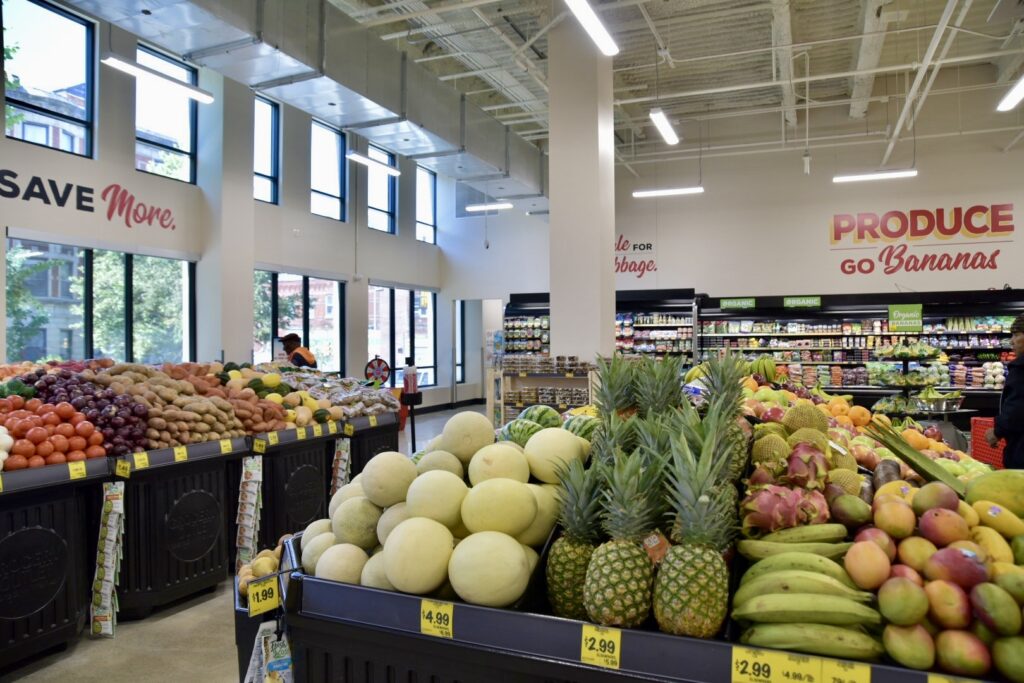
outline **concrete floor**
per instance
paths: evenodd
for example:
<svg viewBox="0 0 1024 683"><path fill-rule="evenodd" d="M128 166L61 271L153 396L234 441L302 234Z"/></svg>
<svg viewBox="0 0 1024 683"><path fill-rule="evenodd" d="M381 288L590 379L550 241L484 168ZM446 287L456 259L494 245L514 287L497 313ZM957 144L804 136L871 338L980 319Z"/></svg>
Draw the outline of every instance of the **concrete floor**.
<svg viewBox="0 0 1024 683"><path fill-rule="evenodd" d="M104 639L82 636L64 651L40 656L0 676L0 683L19 681L27 683L44 683L75 680L79 683L113 683L145 681L149 683L177 683L181 681L201 681L205 683L230 683L238 680L233 614L232 582L224 581L216 589L159 611L144 620L118 623L115 639ZM420 448L441 431L453 412L428 413L417 419L417 444ZM409 424L399 438L399 451L410 453ZM465 409L484 413L483 405Z"/></svg>

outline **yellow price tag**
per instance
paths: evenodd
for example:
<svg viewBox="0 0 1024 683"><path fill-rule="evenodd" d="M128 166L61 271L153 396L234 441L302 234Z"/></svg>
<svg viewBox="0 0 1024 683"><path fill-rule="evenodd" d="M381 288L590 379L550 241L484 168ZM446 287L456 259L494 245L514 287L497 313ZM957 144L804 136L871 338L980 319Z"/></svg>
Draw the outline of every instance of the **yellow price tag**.
<svg viewBox="0 0 1024 683"><path fill-rule="evenodd" d="M321 424L317 423L312 426L313 436L315 437L319 437L323 436L323 429Z"/></svg>
<svg viewBox="0 0 1024 683"><path fill-rule="evenodd" d="M3 479L1 475L0 477L0 493L4 492L3 491Z"/></svg>
<svg viewBox="0 0 1024 683"><path fill-rule="evenodd" d="M927 683L978 683L974 680L937 674L929 674L927 678Z"/></svg>
<svg viewBox="0 0 1024 683"><path fill-rule="evenodd" d="M222 455L225 455L231 453L233 449L232 444L232 440L229 438L225 439L221 439L219 443L220 443L220 451Z"/></svg>
<svg viewBox="0 0 1024 683"><path fill-rule="evenodd" d="M336 434L338 430L337 422L331 421L327 423L328 429L329 434Z"/></svg>
<svg viewBox="0 0 1024 683"><path fill-rule="evenodd" d="M378 422L377 417L376 415L371 415L368 417L369 425L372 429L373 428L378 426Z"/></svg>
<svg viewBox="0 0 1024 683"><path fill-rule="evenodd" d="M732 683L821 683L824 660L806 655L741 647L732 647ZM838 678L839 681L857 679ZM870 678L870 669L868 669L868 681Z"/></svg>
<svg viewBox="0 0 1024 683"><path fill-rule="evenodd" d="M829 659L822 659L822 683L871 683L871 669L870 665L852 661Z"/></svg>
<svg viewBox="0 0 1024 683"><path fill-rule="evenodd" d="M260 454L265 453L266 449L266 442L261 439L255 439L253 442L253 451Z"/></svg>
<svg viewBox="0 0 1024 683"><path fill-rule="evenodd" d="M572 372L568 372L564 374L566 378L574 378L574 373Z"/></svg>
<svg viewBox="0 0 1024 683"><path fill-rule="evenodd" d="M68 465L69 475L70 479L75 480L87 477L86 463L83 461L77 461L75 462L69 462Z"/></svg>
<svg viewBox="0 0 1024 683"><path fill-rule="evenodd" d="M150 465L149 461L148 454L143 452L144 453L137 453L133 454L134 464L136 470L140 470L148 468Z"/></svg>
<svg viewBox="0 0 1024 683"><path fill-rule="evenodd" d="M296 436L297 440L302 440L306 439L307 435L307 431L305 427L298 427L296 430Z"/></svg>
<svg viewBox="0 0 1024 683"><path fill-rule="evenodd" d="M344 431L345 435L350 436L354 435L355 431L354 426L350 423L346 423L344 426Z"/></svg>
<svg viewBox="0 0 1024 683"><path fill-rule="evenodd" d="M119 459L116 463L115 468L115 472L117 476L124 478L129 478L131 471L131 465L127 460L123 460Z"/></svg>
<svg viewBox="0 0 1024 683"><path fill-rule="evenodd" d="M613 669L619 669L621 660L621 629L601 627L590 624L582 624L582 630L580 658L582 663Z"/></svg>
<svg viewBox="0 0 1024 683"><path fill-rule="evenodd" d="M175 446L174 449L174 458L175 462L183 462L188 460L188 454L186 446Z"/></svg>
<svg viewBox="0 0 1024 683"><path fill-rule="evenodd" d="M268 433L268 442L271 446L279 444L279 436L276 431Z"/></svg>
<svg viewBox="0 0 1024 683"><path fill-rule="evenodd" d="M453 638L454 608L453 603L422 599L421 603L420 618L420 629L423 634L449 639Z"/></svg>
<svg viewBox="0 0 1024 683"><path fill-rule="evenodd" d="M275 609L280 606L280 597L277 576L273 575L261 580L251 582L247 587L248 613L250 617L256 616Z"/></svg>
<svg viewBox="0 0 1024 683"><path fill-rule="evenodd" d="M523 378L527 377L527 373L525 372L519 372L518 375L518 377Z"/></svg>

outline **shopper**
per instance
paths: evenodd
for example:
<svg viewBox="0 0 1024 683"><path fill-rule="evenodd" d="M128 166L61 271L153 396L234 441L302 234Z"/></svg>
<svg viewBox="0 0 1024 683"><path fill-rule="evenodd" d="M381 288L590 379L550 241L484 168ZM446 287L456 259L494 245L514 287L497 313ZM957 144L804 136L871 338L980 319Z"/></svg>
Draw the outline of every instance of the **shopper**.
<svg viewBox="0 0 1024 683"><path fill-rule="evenodd" d="M995 427L987 431L985 436L990 446L996 447L1000 439L1006 440L1003 456L1004 467L1010 469L1024 469L1024 313L1016 318L1011 327L1011 344L1017 358L1008 364L1008 374L1001 399L999 415L995 418Z"/></svg>
<svg viewBox="0 0 1024 683"><path fill-rule="evenodd" d="M300 336L295 333L291 333L284 336L281 340L285 351L287 355L288 362L297 367L304 367L317 368L317 363L316 358L308 348L302 346Z"/></svg>

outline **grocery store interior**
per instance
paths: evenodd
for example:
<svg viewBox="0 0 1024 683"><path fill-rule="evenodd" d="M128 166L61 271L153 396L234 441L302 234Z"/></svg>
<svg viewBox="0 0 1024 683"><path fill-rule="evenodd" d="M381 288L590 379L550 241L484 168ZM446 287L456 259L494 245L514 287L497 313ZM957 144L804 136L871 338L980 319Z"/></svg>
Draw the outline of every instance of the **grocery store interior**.
<svg viewBox="0 0 1024 683"><path fill-rule="evenodd" d="M1 0L3 95L0 144L0 315L0 681L383 681L675 681L751 683L985 680L1024 682L1024 244L1015 238L1024 198L1024 3L1005 0Z"/></svg>

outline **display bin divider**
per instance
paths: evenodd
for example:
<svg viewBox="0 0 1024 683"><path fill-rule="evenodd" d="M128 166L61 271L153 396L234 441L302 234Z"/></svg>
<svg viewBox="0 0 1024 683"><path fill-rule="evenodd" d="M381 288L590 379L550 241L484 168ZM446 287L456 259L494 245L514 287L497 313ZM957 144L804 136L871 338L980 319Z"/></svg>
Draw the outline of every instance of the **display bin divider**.
<svg viewBox="0 0 1024 683"><path fill-rule="evenodd" d="M133 453L114 460L120 460L128 462L133 473L147 469L179 465L184 462L191 462L228 456L237 456L250 454L251 446L249 437L235 437L235 438L212 441L171 448L152 450L141 453Z"/></svg>
<svg viewBox="0 0 1024 683"><path fill-rule="evenodd" d="M78 481L90 481L109 478L113 471L112 459L103 457L59 465L0 472L0 495L8 495Z"/></svg>

